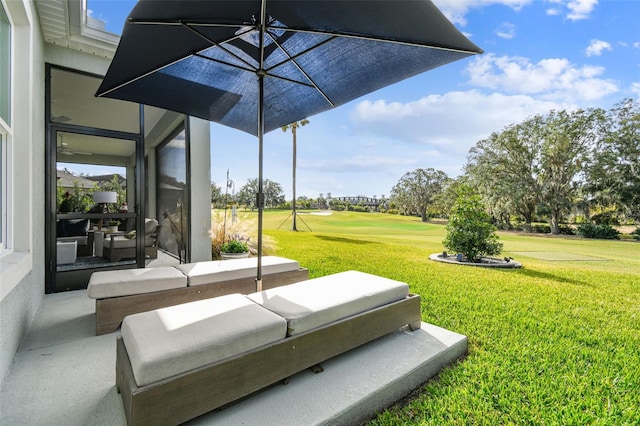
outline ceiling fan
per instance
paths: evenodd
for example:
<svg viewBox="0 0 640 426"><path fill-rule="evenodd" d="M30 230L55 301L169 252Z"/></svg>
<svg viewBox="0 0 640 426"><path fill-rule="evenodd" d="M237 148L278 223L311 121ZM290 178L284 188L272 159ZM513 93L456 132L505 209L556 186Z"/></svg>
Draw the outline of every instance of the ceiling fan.
<svg viewBox="0 0 640 426"><path fill-rule="evenodd" d="M62 141L62 135L59 135L58 140L57 147L57 151L58 153L70 156L73 155L92 155L92 153L87 151L79 151L73 150L69 147L67 143Z"/></svg>

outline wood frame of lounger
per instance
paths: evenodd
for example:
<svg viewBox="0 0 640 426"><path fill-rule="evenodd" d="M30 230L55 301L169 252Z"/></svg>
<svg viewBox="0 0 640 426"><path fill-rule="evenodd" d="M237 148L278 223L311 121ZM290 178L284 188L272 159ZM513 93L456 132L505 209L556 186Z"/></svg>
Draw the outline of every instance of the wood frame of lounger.
<svg viewBox="0 0 640 426"><path fill-rule="evenodd" d="M117 337L116 388L121 394L128 426L144 425L179 424L221 407L324 361L392 332L407 324L413 331L421 327L420 295L409 295L409 297L282 340L139 388L135 382L128 354L121 336Z"/></svg>
<svg viewBox="0 0 640 426"><path fill-rule="evenodd" d="M126 296L121 296L109 298L97 299L95 304L96 336L116 331L120 326L124 318L128 315L162 308L184 303L236 293L248 294L256 291L255 277L243 278L214 283L191 286ZM263 290L303 281L308 279L308 269L303 268L293 271L288 271L263 275Z"/></svg>

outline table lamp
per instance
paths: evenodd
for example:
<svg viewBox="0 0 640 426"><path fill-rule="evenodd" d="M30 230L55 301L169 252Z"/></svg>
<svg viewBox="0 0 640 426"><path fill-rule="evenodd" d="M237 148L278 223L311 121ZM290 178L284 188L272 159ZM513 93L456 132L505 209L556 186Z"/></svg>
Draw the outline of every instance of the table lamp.
<svg viewBox="0 0 640 426"><path fill-rule="evenodd" d="M117 203L117 192L113 191L96 191L93 195L93 199L96 204L102 205L102 213L108 213L107 206L108 203ZM99 228L101 231L102 227L103 219L101 218L99 221Z"/></svg>

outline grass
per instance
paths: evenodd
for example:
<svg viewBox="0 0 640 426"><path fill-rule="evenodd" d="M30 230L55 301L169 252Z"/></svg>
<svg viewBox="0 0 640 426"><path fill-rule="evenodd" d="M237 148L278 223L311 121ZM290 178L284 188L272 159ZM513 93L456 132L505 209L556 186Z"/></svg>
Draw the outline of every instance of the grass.
<svg viewBox="0 0 640 426"><path fill-rule="evenodd" d="M623 425L640 424L640 242L585 240L576 238L535 236L500 233L505 253L525 264L521 270L496 270L444 264L427 260L428 254L441 252L445 232L444 225L424 223L415 218L374 214L335 212L330 216L299 215L305 223L298 221L298 232L289 231L290 223L284 223L289 212L265 212L264 231L277 241L276 254L295 259L308 268L312 277L353 269L380 275L409 283L412 292L422 295L422 317L425 321L465 335L469 338L469 355L444 371L420 388L408 400L381 413L370 421L370 425L461 424L559 424ZM547 259L563 253L598 258L592 261L545 260L515 254L522 252L544 252Z"/></svg>

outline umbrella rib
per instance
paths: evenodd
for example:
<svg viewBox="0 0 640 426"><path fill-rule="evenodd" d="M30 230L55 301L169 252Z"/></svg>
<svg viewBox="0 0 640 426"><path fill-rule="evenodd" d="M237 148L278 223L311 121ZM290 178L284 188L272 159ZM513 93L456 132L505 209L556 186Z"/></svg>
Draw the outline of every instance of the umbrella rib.
<svg viewBox="0 0 640 426"><path fill-rule="evenodd" d="M333 37L341 37L357 39L403 45L415 47L432 48L432 49L443 50L460 53L473 54L481 53L483 52L480 48L478 51L456 48L433 44L424 44L416 42L398 40L386 39L386 38L345 33L334 31L328 31L288 27L270 26L269 29L274 29L281 30L286 32L305 33L330 36Z"/></svg>
<svg viewBox="0 0 640 426"><path fill-rule="evenodd" d="M288 32L306 33L331 36L336 37L343 37L399 44L418 47L424 47L461 53L473 54L482 53L482 49L476 50L470 50L432 44L424 44L408 41L385 39L385 38L345 33L334 31L319 30L272 25L265 25L266 29L278 30ZM155 25L182 25L183 22L191 26L216 27L240 27L245 25L233 24L197 22L193 21L189 22L185 21L165 21L137 19L129 19L129 22L134 24Z"/></svg>
<svg viewBox="0 0 640 426"><path fill-rule="evenodd" d="M278 79L296 84L302 85L311 88L317 88L315 85L292 79L285 77L280 76L276 74L270 73L269 71L265 71L267 76L269 77Z"/></svg>
<svg viewBox="0 0 640 426"><path fill-rule="evenodd" d="M213 40L209 37L194 28L191 27L189 23L181 22L183 26L195 34L202 38L208 42L214 47L220 48L224 52L247 65L249 67L248 69L255 72L256 68L250 63L226 48L220 43ZM246 31L236 35L236 36L229 39L223 41L222 43L227 43L231 41L241 37L245 33L250 31ZM228 63L222 61L216 60L211 58L207 58L214 61L225 64ZM237 68L246 69L242 67L236 66ZM202 57L206 57L198 54L197 56ZM234 66L233 64L228 64L229 65ZM206 50L205 48L200 51Z"/></svg>
<svg viewBox="0 0 640 426"><path fill-rule="evenodd" d="M127 79L124 83L120 83L109 89L101 93L97 93L95 96L102 97L110 93L144 78L161 70L179 62L185 59L187 57L192 55L190 54L174 60L163 65L157 67L138 76Z"/></svg>
<svg viewBox="0 0 640 426"><path fill-rule="evenodd" d="M283 53L289 58L288 61L284 61L270 68L267 72L278 67L287 62L291 62L307 79L310 83L310 85L306 85L315 88L322 96L332 107L336 106L335 104L327 95L316 83L307 72L302 69L295 59L303 54L320 46L336 37L331 37L316 45L298 54L294 57L290 55L288 51L279 43L275 37L268 32L267 34ZM295 82L294 80L286 79L284 80ZM272 74L268 74L276 77L278 77ZM301 82L297 82L300 84L305 84Z"/></svg>
<svg viewBox="0 0 640 426"><path fill-rule="evenodd" d="M249 65L249 68L245 67L218 59L213 58L203 55L199 53L195 53L192 55L202 59L203 59L218 63L224 65L235 68L245 71L251 72L255 72L257 71L255 67Z"/></svg>
<svg viewBox="0 0 640 426"><path fill-rule="evenodd" d="M209 23L192 21L176 20L165 20L165 21L154 19L137 19L129 18L128 22L132 24L147 25L181 26L185 23L192 26L207 27L235 28L239 28L247 25L248 24L226 23Z"/></svg>

